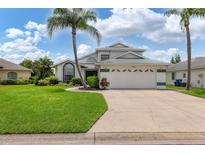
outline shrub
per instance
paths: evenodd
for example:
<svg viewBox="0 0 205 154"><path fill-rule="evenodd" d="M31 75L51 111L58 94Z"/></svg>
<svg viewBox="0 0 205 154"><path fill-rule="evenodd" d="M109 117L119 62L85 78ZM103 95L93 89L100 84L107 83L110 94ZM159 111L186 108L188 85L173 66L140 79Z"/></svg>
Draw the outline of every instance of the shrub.
<svg viewBox="0 0 205 154"><path fill-rule="evenodd" d="M75 86L76 85L82 85L81 79L76 77L73 77L70 82L71 84Z"/></svg>
<svg viewBox="0 0 205 154"><path fill-rule="evenodd" d="M57 78L53 76L49 77L48 77L43 80L49 81L48 82L49 85L53 85L58 84L58 78Z"/></svg>
<svg viewBox="0 0 205 154"><path fill-rule="evenodd" d="M31 76L32 83L36 85L38 84L39 78L38 76L33 76L32 78Z"/></svg>
<svg viewBox="0 0 205 154"><path fill-rule="evenodd" d="M0 84L3 85L17 85L17 80L11 79L4 79L0 81Z"/></svg>
<svg viewBox="0 0 205 154"><path fill-rule="evenodd" d="M32 80L28 78L21 78L17 80L17 84L22 85L27 84L31 84L32 82Z"/></svg>
<svg viewBox="0 0 205 154"><path fill-rule="evenodd" d="M49 82L46 80L39 80L37 85L41 86L45 86L49 85Z"/></svg>
<svg viewBox="0 0 205 154"><path fill-rule="evenodd" d="M96 76L89 76L87 79L88 85L92 88L99 88L99 78Z"/></svg>
<svg viewBox="0 0 205 154"><path fill-rule="evenodd" d="M103 89L106 89L110 84L107 80L107 78L102 78L100 84Z"/></svg>

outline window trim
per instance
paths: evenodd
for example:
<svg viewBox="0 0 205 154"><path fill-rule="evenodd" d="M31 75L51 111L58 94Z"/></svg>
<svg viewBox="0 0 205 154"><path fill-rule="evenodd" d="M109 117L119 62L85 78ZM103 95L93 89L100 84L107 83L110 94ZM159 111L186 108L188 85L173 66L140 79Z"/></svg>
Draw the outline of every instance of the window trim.
<svg viewBox="0 0 205 154"><path fill-rule="evenodd" d="M13 72L8 72L7 75L7 79L15 79L14 80L18 79L18 74L19 73L15 72L11 71ZM13 78L13 75L11 75L11 77L9 77L9 73L10 75L11 73L14 74L15 74L15 78Z"/></svg>
<svg viewBox="0 0 205 154"><path fill-rule="evenodd" d="M64 70L66 65L69 64L71 64L73 67L73 77L75 77L75 67L73 63L69 62L67 63L66 62L63 66L63 82L68 82L66 81L65 80L65 76L64 78L65 74L65 71Z"/></svg>
<svg viewBox="0 0 205 154"><path fill-rule="evenodd" d="M174 80L175 80L175 72L171 72L171 79Z"/></svg>
<svg viewBox="0 0 205 154"><path fill-rule="evenodd" d="M103 61L108 60L106 59L110 59L110 55L108 54L101 54L100 56L100 60ZM102 56L108 56L108 58L102 59Z"/></svg>

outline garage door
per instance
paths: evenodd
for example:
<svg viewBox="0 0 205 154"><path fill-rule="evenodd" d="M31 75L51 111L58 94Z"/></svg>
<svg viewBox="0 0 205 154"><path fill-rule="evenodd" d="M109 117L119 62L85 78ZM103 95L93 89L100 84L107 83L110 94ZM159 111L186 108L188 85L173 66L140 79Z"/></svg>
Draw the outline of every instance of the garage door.
<svg viewBox="0 0 205 154"><path fill-rule="evenodd" d="M110 88L156 88L156 73L154 69L128 69L124 68L126 69L111 69L109 73Z"/></svg>

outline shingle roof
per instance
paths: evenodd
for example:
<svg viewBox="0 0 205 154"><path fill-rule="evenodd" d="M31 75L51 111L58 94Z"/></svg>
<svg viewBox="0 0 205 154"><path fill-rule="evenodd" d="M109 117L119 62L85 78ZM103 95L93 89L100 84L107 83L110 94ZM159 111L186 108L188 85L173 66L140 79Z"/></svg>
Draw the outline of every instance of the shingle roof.
<svg viewBox="0 0 205 154"><path fill-rule="evenodd" d="M146 58L147 59L111 59L99 62L101 63L99 64L150 64L165 65L169 65L169 63L161 62L163 61L154 60Z"/></svg>
<svg viewBox="0 0 205 154"><path fill-rule="evenodd" d="M17 70L28 71L32 71L32 70L17 64L11 62L4 59L0 58L0 70Z"/></svg>
<svg viewBox="0 0 205 154"><path fill-rule="evenodd" d="M205 68L205 57L195 57L197 58L193 58L191 61L191 67L192 69ZM187 61L185 61L175 64L173 64L169 66L167 71L172 71L183 70L187 70Z"/></svg>
<svg viewBox="0 0 205 154"><path fill-rule="evenodd" d="M144 49L138 48L134 48L121 43L116 43L114 44L106 47L100 48L96 48L96 51L105 50L120 51L118 50L123 51L134 51L143 52L146 50Z"/></svg>

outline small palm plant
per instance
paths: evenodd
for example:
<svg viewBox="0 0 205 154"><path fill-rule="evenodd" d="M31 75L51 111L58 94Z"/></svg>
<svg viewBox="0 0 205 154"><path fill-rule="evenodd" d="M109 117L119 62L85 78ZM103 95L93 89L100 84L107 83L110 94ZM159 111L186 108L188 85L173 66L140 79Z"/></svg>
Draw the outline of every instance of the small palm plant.
<svg viewBox="0 0 205 154"><path fill-rule="evenodd" d="M55 8L53 12L53 16L49 17L48 20L47 29L48 27L48 34L51 39L52 37L52 35L55 30L71 29L72 37L73 53L74 51L75 62L77 69L79 75L81 80L84 87L85 89L87 86L82 76L80 66L78 60L76 44L76 36L77 30L80 30L86 32L92 36L96 38L98 44L100 43L101 37L100 33L96 28L89 24L89 22L96 22L97 20L96 13L87 9L77 8L68 9L66 8Z"/></svg>
<svg viewBox="0 0 205 154"><path fill-rule="evenodd" d="M204 17L205 15L205 9L197 8L199 9L193 8L186 8L182 9L171 9L165 12L166 17L167 16L176 15L180 17L180 24L182 29L185 29L186 33L187 56L187 81L186 90L190 90L191 74L191 42L190 25L190 19L194 17Z"/></svg>

